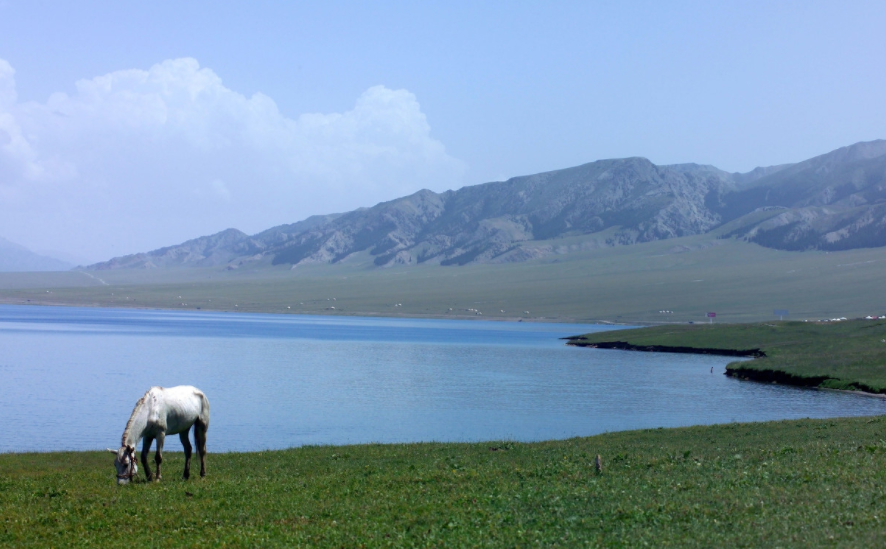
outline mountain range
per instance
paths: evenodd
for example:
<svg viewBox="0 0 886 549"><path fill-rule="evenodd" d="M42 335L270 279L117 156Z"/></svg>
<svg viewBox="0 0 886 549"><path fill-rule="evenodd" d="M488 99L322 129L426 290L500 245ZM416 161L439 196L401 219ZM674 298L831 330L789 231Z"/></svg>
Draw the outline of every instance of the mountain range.
<svg viewBox="0 0 886 549"><path fill-rule="evenodd" d="M64 261L54 258L38 254L20 245L0 237L0 272L22 272L45 271L61 271L70 269L72 265Z"/></svg>
<svg viewBox="0 0 886 549"><path fill-rule="evenodd" d="M695 164L657 165L642 157L602 160L575 167L436 193L428 190L346 213L318 216L251 235L232 229L149 252L119 257L86 267L90 269L149 268L216 266L233 269L250 264L292 265L339 262L351 258L364 258L377 267L424 263L452 265L486 262L518 262L557 253L563 239L579 237L580 247L617 246L708 233L784 250L834 250L886 246L886 140L877 140L848 146L802 162L754 169L747 173L730 173L712 166Z"/></svg>

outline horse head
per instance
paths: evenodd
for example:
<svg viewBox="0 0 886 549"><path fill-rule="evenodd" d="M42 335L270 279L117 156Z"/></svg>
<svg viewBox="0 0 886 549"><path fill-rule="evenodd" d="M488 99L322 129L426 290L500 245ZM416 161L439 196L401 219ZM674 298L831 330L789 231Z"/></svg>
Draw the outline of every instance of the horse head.
<svg viewBox="0 0 886 549"><path fill-rule="evenodd" d="M115 455L114 465L117 472L117 482L121 485L129 483L134 478L138 471L137 462L135 451L135 447L131 446L123 446L116 451L109 449L108 450Z"/></svg>

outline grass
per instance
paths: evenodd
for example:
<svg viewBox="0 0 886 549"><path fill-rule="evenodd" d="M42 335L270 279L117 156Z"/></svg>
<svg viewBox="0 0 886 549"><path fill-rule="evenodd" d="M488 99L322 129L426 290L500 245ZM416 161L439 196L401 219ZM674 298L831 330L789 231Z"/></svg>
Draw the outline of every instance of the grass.
<svg viewBox="0 0 886 549"><path fill-rule="evenodd" d="M838 389L859 390L877 393L886 393L886 321L874 320L854 320L841 322L771 322L740 324L707 324L659 326L633 330L621 330L585 335L573 341L580 345L592 345L596 343L620 341L639 346L658 346L740 350L761 349L767 356L750 361L730 363L726 372L740 377Z"/></svg>
<svg viewBox="0 0 886 549"><path fill-rule="evenodd" d="M5 547L98 546L205 547L209 546L324 547L572 547L576 546L667 547L783 547L882 546L886 541L886 441L882 440L886 419L875 417L743 424L613 433L587 438L526 444L515 443L370 445L341 447L305 447L282 451L209 455L207 479L186 481L172 479L183 463L181 454L167 454L164 482L116 487L109 453L0 454L0 544ZM603 457L603 474L594 473L594 455Z"/></svg>
<svg viewBox="0 0 886 549"><path fill-rule="evenodd" d="M808 319L886 314L886 295L881 291L886 248L850 250L843 252L784 252L733 240L716 240L710 234L614 248L584 250L585 241L578 237L537 243L565 252L539 260L516 264L449 266L418 265L383 269L370 268L371 257L359 254L336 265L305 265L291 271L287 266L244 266L232 272L223 268L52 273L0 273L0 303L48 304L287 313L518 319L647 324L704 320L707 311L717 312L719 322L745 322L772 319L774 309L790 309L791 318ZM479 309L481 317L467 309Z"/></svg>

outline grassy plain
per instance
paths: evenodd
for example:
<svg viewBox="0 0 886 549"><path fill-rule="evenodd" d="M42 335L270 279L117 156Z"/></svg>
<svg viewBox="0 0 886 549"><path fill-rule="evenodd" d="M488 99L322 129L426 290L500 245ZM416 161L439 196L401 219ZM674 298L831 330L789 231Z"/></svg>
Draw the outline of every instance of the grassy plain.
<svg viewBox="0 0 886 549"><path fill-rule="evenodd" d="M574 344L583 345L620 341L638 346L655 346L737 350L761 349L767 356L748 361L730 363L726 371L761 380L775 380L788 383L881 393L886 393L886 320L854 320L841 322L783 322L777 321L743 324L702 324L662 326L588 334L574 340Z"/></svg>
<svg viewBox="0 0 886 549"><path fill-rule="evenodd" d="M631 323L685 322L702 320L708 311L717 312L719 322L746 322L773 318L773 309L790 309L791 318L812 319L886 313L886 293L882 292L886 262L886 249L863 249L840 252L784 252L738 241L704 235L616 248L582 249L588 243L577 237L545 242L563 254L523 263L440 267L423 264L386 269L370 268L371 258L357 255L335 265L309 265L290 270L288 266L246 265L232 272L222 268L51 273L0 273L0 303L18 303L288 313L479 318L471 309L479 310L484 318Z"/></svg>
<svg viewBox="0 0 886 549"><path fill-rule="evenodd" d="M0 545L7 547L97 546L204 547L222 546L337 547L569 547L589 545L635 547L873 547L886 545L886 443L883 438L886 417L726 425L613 433L593 437L537 443L423 444L314 447L252 453L209 454L207 478L184 482L174 478L182 466L182 454L167 453L163 482L115 486L110 453L0 454ZM594 455L603 457L603 473L595 474Z"/></svg>

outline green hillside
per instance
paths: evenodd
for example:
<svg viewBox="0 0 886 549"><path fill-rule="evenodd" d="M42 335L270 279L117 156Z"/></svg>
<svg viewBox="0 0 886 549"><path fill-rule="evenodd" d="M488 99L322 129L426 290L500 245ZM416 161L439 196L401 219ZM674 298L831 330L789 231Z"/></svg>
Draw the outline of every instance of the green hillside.
<svg viewBox="0 0 886 549"><path fill-rule="evenodd" d="M791 319L812 319L886 314L886 295L881 291L886 275L886 247L835 252L793 252L777 250L739 241L703 235L620 247L583 250L589 241L580 237L543 242L563 252L550 258L511 264L484 264L455 267L424 265L378 269L367 252L336 264L305 265L294 268L259 264L229 272L223 268L101 271L34 274L0 273L0 303L18 303L289 313L530 319L588 322L646 323L704 321L706 312L717 312L716 322L746 322L773 318L773 309L789 309ZM479 309L480 316L466 309Z"/></svg>

